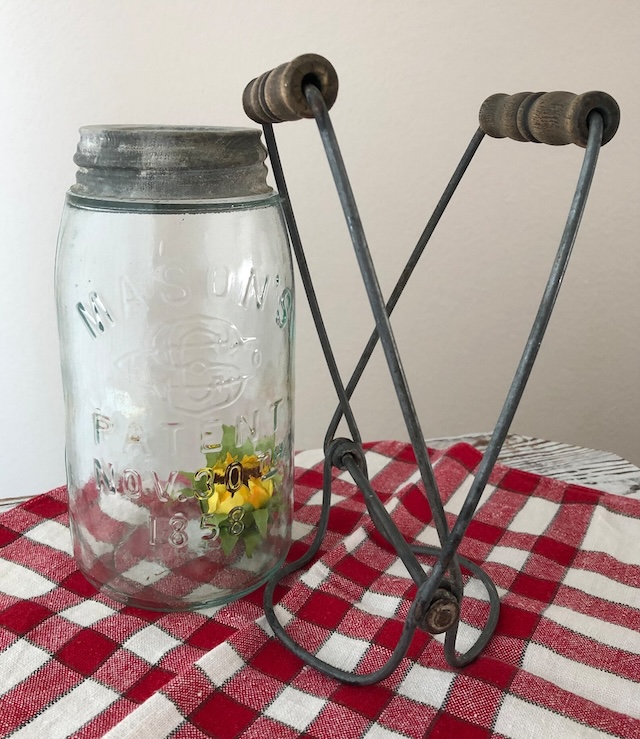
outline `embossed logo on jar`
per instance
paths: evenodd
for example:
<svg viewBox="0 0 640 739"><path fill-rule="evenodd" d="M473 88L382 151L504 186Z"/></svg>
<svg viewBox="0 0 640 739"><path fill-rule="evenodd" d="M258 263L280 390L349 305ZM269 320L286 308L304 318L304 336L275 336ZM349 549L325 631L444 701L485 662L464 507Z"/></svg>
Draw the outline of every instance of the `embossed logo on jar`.
<svg viewBox="0 0 640 739"><path fill-rule="evenodd" d="M260 365L260 350L255 347L256 337L242 337L238 329L228 321L203 315L197 315L187 319L182 319L167 323L160 327L152 338L151 346L128 354L121 358L118 363L120 370L137 379L144 386L157 392L162 399L166 400L176 409L192 415L199 415L230 406L240 397L254 368Z"/></svg>

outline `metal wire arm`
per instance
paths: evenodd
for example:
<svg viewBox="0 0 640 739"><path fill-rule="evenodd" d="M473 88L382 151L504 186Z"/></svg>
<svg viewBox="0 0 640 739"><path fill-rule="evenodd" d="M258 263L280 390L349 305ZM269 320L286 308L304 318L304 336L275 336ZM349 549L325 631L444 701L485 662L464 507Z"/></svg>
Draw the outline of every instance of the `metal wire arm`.
<svg viewBox="0 0 640 739"><path fill-rule="evenodd" d="M328 61L315 55L306 55L261 76L248 85L243 99L248 116L263 124L266 143L292 244L311 312L339 402L324 441L323 503L317 532L307 554L284 567L266 586L264 598L265 614L275 634L303 661L329 675L349 683L364 685L375 683L389 675L404 657L417 627L432 633L445 633L444 653L449 665L463 667L478 656L494 632L499 617L499 599L494 583L478 565L456 554L481 497L517 409L550 318L581 221L601 146L614 135L620 117L616 102L603 92L576 96L569 93L521 93L513 96L495 95L485 101L480 111L480 129L475 133L398 280L389 301L385 304L356 204L328 111L337 94L337 75ZM433 232L485 135L559 144L572 142L587 147L569 215L534 322L490 440L454 527L449 531L439 490L424 442L424 438L392 330L390 317ZM332 468L347 469L363 495L372 522L397 553L418 588L398 642L385 666L367 674L347 672L323 661L292 639L278 620L274 608L274 590L284 577L308 564L316 556L326 532L331 498ZM271 123L302 117L315 118L344 214L376 326L346 386L338 370L305 257ZM408 544L370 484L359 430L349 401L379 340L383 349L441 546L435 548ZM461 566L482 582L488 593L490 608L488 620L473 646L464 654L457 653L456 640L463 589ZM341 418L345 418L352 439L335 438ZM435 557L435 563L427 572L416 555Z"/></svg>

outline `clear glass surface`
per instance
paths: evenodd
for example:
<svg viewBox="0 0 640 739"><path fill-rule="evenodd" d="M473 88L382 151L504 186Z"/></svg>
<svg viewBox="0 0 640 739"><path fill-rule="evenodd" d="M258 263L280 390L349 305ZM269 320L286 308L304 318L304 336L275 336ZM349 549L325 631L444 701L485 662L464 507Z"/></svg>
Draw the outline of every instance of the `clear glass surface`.
<svg viewBox="0 0 640 739"><path fill-rule="evenodd" d="M177 610L227 602L259 586L283 562L289 546L293 481L292 446L293 274L287 238L277 196L268 196L241 203L147 204L96 201L69 195L63 215L56 264L56 290L66 411L67 468L70 518L75 558L89 580L111 597L147 609Z"/></svg>

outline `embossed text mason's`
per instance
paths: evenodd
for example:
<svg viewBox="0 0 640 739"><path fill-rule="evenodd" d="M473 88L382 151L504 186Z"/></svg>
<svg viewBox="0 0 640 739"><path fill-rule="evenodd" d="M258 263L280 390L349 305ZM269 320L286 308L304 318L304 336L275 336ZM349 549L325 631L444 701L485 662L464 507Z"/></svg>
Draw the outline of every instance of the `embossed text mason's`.
<svg viewBox="0 0 640 739"><path fill-rule="evenodd" d="M174 610L224 603L259 586L282 564L290 543L292 479L292 379L294 302L291 258L279 200L266 183L265 153L257 129L124 126L82 128L77 153L77 181L67 194L57 251L56 290L66 411L66 447L70 518L75 558L86 577L110 597L141 607Z"/></svg>

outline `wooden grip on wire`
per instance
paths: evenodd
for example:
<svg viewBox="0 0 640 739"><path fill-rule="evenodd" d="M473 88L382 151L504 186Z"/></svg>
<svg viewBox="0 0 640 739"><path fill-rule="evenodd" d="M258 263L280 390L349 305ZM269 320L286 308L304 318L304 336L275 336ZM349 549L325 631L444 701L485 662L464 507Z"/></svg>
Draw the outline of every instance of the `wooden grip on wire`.
<svg viewBox="0 0 640 739"><path fill-rule="evenodd" d="M329 110L337 99L338 87L338 77L334 68L328 60L318 54L304 54L261 75L247 85L243 94L243 106L246 113L251 119L261 124L297 120L301 118L312 118L313 114L308 105L303 88L310 83L315 85L320 91Z"/></svg>
<svg viewBox="0 0 640 739"><path fill-rule="evenodd" d="M591 91L578 95L563 91L550 92L524 92L511 95L499 93L488 97L481 106L479 117L480 127L490 137L559 145L572 143L585 148L588 139L589 115L597 111L603 118L603 145L613 138L619 125L620 113L616 100L605 92ZM320 90L328 110L333 106L338 94L338 76L332 64L325 58L316 54L304 54L261 75L250 82L243 91L243 106L246 114L253 120L261 124L297 120L301 118L314 118L306 99L304 89L307 84L313 84Z"/></svg>
<svg viewBox="0 0 640 739"><path fill-rule="evenodd" d="M604 124L602 144L606 144L615 134L619 124L620 114L617 102L605 92L592 91L579 95L568 92L559 91L543 93L522 92L513 95L495 94L486 99L481 107L479 117L481 129L488 135L497 138L508 137L517 141L528 141L553 145L562 145L573 143L584 148L587 144L590 114L595 111L601 114Z"/></svg>

